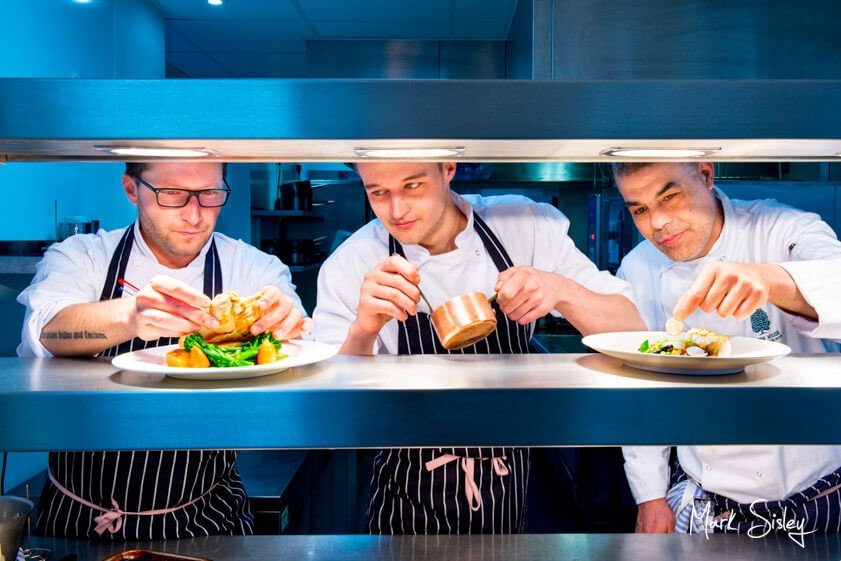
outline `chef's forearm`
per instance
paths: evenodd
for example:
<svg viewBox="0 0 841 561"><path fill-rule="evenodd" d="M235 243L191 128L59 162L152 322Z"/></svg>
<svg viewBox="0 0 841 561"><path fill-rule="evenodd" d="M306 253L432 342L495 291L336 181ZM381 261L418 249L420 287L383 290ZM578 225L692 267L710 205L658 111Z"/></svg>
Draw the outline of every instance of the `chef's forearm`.
<svg viewBox="0 0 841 561"><path fill-rule="evenodd" d="M560 299L555 308L563 316L584 335L604 332L645 330L646 327L635 305L627 298L620 294L604 294L593 292L576 282L564 277L560 277L563 284L560 294Z"/></svg>
<svg viewBox="0 0 841 561"><path fill-rule="evenodd" d="M784 267L774 264L752 264L768 284L769 291L768 300L776 306L793 314L808 318L816 321L818 317L817 311L805 299L792 276Z"/></svg>
<svg viewBox="0 0 841 561"><path fill-rule="evenodd" d="M63 309L41 330L40 341L49 352L56 356L91 356L133 337L129 324L130 313L133 308L133 298L122 298L107 301L85 304L74 304Z"/></svg>
<svg viewBox="0 0 841 561"><path fill-rule="evenodd" d="M339 351L340 354L353 355L372 355L377 336L377 333L367 333L360 329L356 323L352 323L349 328L347 336L342 346Z"/></svg>

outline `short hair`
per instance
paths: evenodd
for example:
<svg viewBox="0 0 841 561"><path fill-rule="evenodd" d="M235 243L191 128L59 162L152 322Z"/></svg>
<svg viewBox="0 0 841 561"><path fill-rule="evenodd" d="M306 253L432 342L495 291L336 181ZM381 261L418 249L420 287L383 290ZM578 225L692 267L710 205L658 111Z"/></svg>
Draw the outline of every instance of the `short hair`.
<svg viewBox="0 0 841 561"><path fill-rule="evenodd" d="M610 162L610 168L614 178L627 176L632 174L643 168L659 163L677 163L685 165L696 166L698 162Z"/></svg>
<svg viewBox="0 0 841 561"><path fill-rule="evenodd" d="M145 171L149 166L156 162L126 162L125 167L125 174L133 177L137 177ZM222 162L222 174L224 179L226 176L228 162Z"/></svg>
<svg viewBox="0 0 841 561"><path fill-rule="evenodd" d="M364 161L362 162L346 162L343 164L358 174L358 170L357 163L364 163ZM431 162L433 163L437 163L439 168L439 169L443 169L443 166L445 162ZM399 162L399 160L394 160L395 163Z"/></svg>
<svg viewBox="0 0 841 561"><path fill-rule="evenodd" d="M653 164L650 162L632 163L626 162L610 162L610 168L614 177L622 177L633 173L645 167L652 165Z"/></svg>

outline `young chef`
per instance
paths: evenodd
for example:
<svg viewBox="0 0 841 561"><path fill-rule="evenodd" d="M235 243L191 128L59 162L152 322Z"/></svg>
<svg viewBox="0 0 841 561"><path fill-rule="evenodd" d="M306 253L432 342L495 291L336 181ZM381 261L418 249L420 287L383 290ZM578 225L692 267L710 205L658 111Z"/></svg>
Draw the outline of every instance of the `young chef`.
<svg viewBox="0 0 841 561"><path fill-rule="evenodd" d="M625 257L618 275L632 283L637 304L648 328L661 331L670 315L690 327L708 328L725 335L754 337L788 344L794 352L837 352L840 346L826 339L841 339L841 302L836 294L841 275L841 245L830 227L817 216L767 200L745 201L731 200L714 186L712 163L613 164L614 179L640 232L647 239ZM743 532L762 520L781 516L787 504L789 520L794 515L812 530L837 532L841 526L841 446L678 446L680 483L669 489L668 447L624 447L628 480L639 507L637 526L639 532L687 531L691 519L699 523L704 516L691 517L694 498L712 499L714 514L736 512L736 520L729 525Z"/></svg>
<svg viewBox="0 0 841 561"><path fill-rule="evenodd" d="M499 294L494 308L498 327L488 338L455 353L527 353L535 321L549 312L562 314L583 333L644 328L625 283L598 269L576 248L567 234L569 220L555 208L518 196L483 197L458 195L449 190L456 164L413 162L383 163L364 162L356 165L376 219L352 235L324 264L318 277L318 299L314 315L316 339L341 346L342 354L434 354L447 352L436 338L430 322L430 310L420 300L420 289L433 306L470 291ZM528 449L492 448L382 450L376 455L367 524L370 533L512 533L522 529L529 455Z"/></svg>
<svg viewBox="0 0 841 561"><path fill-rule="evenodd" d="M129 163L122 178L123 189L138 211L138 221L124 229L74 236L49 248L30 286L17 299L27 307L19 356L112 356L129 351L174 343L177 337L204 327L215 328L220 323L204 310L216 294L229 289L248 296L262 289L262 318L251 327L254 334L271 330L279 338L292 338L308 328L288 270L278 259L214 231L217 218L230 193L221 163ZM252 534L253 520L248 507L245 490L235 466L235 450L169 451L50 452L48 476L41 497L37 531L47 535L124 540L179 538L214 534ZM121 278L141 288L135 296L121 292Z"/></svg>

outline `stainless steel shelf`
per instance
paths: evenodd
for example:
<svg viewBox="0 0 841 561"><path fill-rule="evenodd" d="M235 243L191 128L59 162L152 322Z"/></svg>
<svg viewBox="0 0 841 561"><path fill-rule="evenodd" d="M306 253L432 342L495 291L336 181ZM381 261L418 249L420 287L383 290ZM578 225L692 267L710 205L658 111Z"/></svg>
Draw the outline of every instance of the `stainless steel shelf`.
<svg viewBox="0 0 841 561"><path fill-rule="evenodd" d="M0 359L0 451L137 449L397 447L404 446L553 446L642 444L828 444L841 442L839 357L831 355L795 355L748 367L744 373L725 376L680 376L650 373L632 369L609 357L587 353L495 356L418 356L336 357L324 362L259 378L222 381L188 381L116 370L105 359ZM769 416L769 412L798 411L797 415Z"/></svg>
<svg viewBox="0 0 841 561"><path fill-rule="evenodd" d="M355 148L464 147L464 161L608 161L601 151L614 147L722 148L706 159L725 161L836 160L841 152L841 80L617 80L613 81L497 80L173 79L146 80L106 79L5 79L0 80L0 161L124 160L96 147L119 144L207 148L229 161L356 161Z"/></svg>
<svg viewBox="0 0 841 561"><path fill-rule="evenodd" d="M105 541L32 538L32 546L52 549L54 559L70 554L76 555L79 561L101 560L111 555L139 547L175 554L208 558L218 561L264 561L268 559L279 561L325 561L339 559L347 561L444 560L479 561L555 561L565 559L587 561L613 560L618 561L708 561L712 559L724 561L743 561L755 559L766 561L837 560L841 555L841 537L836 534L813 534L805 536L803 548L785 534L766 536L756 540L744 535L709 535L641 534L524 534L496 536L379 536L357 535L277 536L219 536L169 541L112 543Z"/></svg>

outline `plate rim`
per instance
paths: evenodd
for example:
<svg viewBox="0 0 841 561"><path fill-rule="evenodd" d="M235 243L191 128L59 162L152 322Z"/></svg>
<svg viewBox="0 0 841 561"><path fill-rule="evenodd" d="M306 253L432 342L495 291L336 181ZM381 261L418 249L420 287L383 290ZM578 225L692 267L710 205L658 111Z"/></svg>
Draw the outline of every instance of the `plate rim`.
<svg viewBox="0 0 841 561"><path fill-rule="evenodd" d="M654 372L690 375L709 375L728 374L743 371L746 366L768 362L790 354L792 350L788 345L780 342L742 336L731 336L731 339L744 339L761 342L770 346L768 354L748 356L710 357L690 357L678 355L661 355L642 353L637 350L626 349L606 348L598 342L599 338L612 335L639 336L651 338L652 334L667 336L664 331L645 330L647 331L631 331L609 332L589 335L582 338L582 343L597 352L621 361L629 367ZM715 372L727 369L731 371L725 372ZM738 371L734 369L738 366L742 367ZM666 363L661 366L655 362Z"/></svg>
<svg viewBox="0 0 841 561"><path fill-rule="evenodd" d="M145 351L151 351L155 353L163 353L178 348L178 344L165 345L146 349L139 349L118 355L111 359L111 365L119 370L138 373L172 376L182 378L207 376L211 375L230 376L230 378L237 378L244 374L273 373L296 367L328 360L337 354L338 350L333 346L322 342L297 339L283 342L284 345L305 346L314 346L322 350L327 356L321 359L294 364L295 355L288 357L291 363L288 363L283 359L270 363L259 365L228 367L213 367L199 368L177 367L147 363L149 367L139 368L130 365L124 366L120 365L120 361L133 354Z"/></svg>

